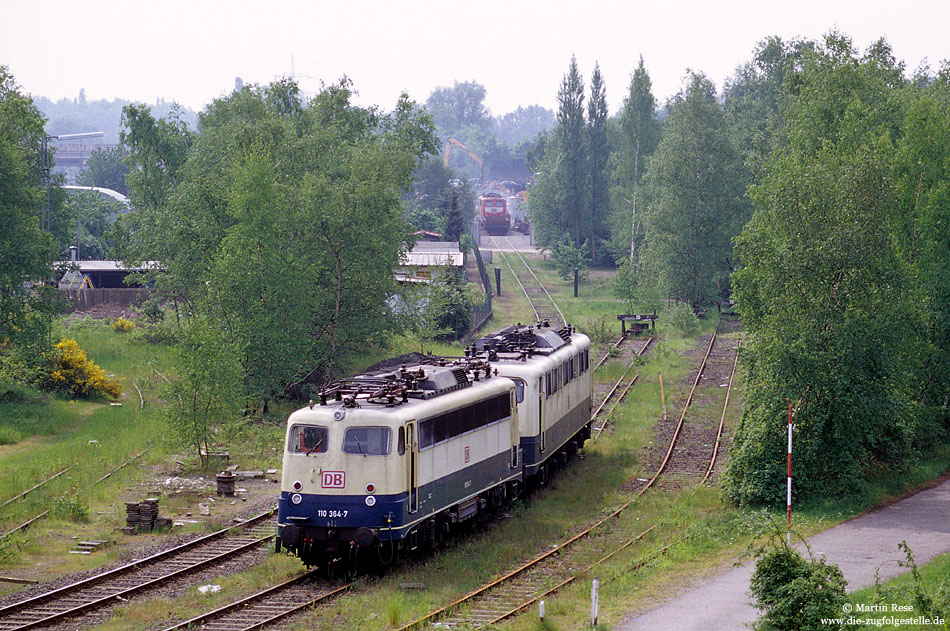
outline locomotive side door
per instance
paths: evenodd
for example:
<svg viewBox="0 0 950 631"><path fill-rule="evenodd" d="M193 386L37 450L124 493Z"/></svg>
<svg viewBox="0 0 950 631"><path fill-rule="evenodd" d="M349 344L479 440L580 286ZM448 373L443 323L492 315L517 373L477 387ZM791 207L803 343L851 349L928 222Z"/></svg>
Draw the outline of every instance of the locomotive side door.
<svg viewBox="0 0 950 631"><path fill-rule="evenodd" d="M538 398L538 412L539 442L539 451L543 453L545 448L544 416L543 413L543 404L545 396L545 377L542 375L539 379Z"/></svg>
<svg viewBox="0 0 950 631"><path fill-rule="evenodd" d="M405 431L406 450L408 455L407 464L407 485L409 492L409 500L408 513L414 513L419 509L418 486L418 442L416 432L417 424L414 420L406 422Z"/></svg>

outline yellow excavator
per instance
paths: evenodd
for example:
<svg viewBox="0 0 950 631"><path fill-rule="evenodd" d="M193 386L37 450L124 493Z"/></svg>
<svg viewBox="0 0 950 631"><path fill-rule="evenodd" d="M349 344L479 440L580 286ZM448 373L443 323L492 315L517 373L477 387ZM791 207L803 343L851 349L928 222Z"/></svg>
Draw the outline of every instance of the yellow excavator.
<svg viewBox="0 0 950 631"><path fill-rule="evenodd" d="M479 185L481 185L484 181L484 167L483 160L476 155L455 138L449 138L443 150L443 165L447 167L449 164L451 158L453 147L455 147L467 155L478 164L481 170L480 172Z"/></svg>

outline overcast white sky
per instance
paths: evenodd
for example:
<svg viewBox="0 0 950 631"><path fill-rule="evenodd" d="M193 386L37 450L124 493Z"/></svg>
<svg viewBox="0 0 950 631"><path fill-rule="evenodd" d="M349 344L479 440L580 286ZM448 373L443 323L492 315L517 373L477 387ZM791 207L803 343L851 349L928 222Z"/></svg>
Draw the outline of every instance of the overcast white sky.
<svg viewBox="0 0 950 631"><path fill-rule="evenodd" d="M4 0L0 2L0 64L7 65L25 91L35 96L74 98L83 87L88 99L174 100L197 110L217 96L230 92L238 75L247 83L266 83L291 73L291 59L302 89L312 91L347 74L353 81L361 103L391 108L402 90L422 103L435 87L473 79L487 88L486 104L496 116L530 103L556 108L556 91L574 53L587 83L596 61L602 67L611 113L618 110L639 56L643 56L660 102L678 91L686 69L703 71L721 88L724 79L751 56L755 44L767 36L818 38L834 27L849 35L861 50L883 35L911 71L926 57L933 69L950 56L950 3L946 0L713 0L619 1L513 0L423 1L331 0L254 2L247 0L214 1Z"/></svg>

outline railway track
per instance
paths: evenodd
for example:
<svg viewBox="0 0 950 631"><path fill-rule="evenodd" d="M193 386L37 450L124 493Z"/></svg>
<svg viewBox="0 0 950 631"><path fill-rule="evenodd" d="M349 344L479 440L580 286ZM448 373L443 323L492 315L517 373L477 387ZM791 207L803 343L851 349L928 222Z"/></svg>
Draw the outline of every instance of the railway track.
<svg viewBox="0 0 950 631"><path fill-rule="evenodd" d="M623 335L615 342L611 345L594 367L593 370L595 371L601 367L608 359L610 356L612 349L617 349L621 348L628 339L626 335Z"/></svg>
<svg viewBox="0 0 950 631"><path fill-rule="evenodd" d="M425 628L482 628L518 614L542 599L587 573L596 566L637 542L654 529L653 525L635 537L618 544L616 534L608 533L596 546L601 552L609 546L614 549L591 564L579 556L561 554L568 548L627 509L657 481L667 468L683 428L684 420L699 384L711 363L722 362L722 358L730 357L729 385L708 467L701 483L705 483L716 462L737 359L737 347L730 356L729 347L733 340L723 341L717 329L710 341L668 446L667 454L652 479L636 493L634 497L609 515L563 543L531 560L500 578L425 616L402 627L398 631ZM663 554L675 544L670 542L636 562L628 571L639 569L658 556ZM624 374L592 417L596 417L627 378ZM625 386L624 393L637 381L635 375ZM649 339L637 353L642 354L651 343ZM721 343L718 350L714 351L717 340ZM615 406L622 399L622 395L616 399Z"/></svg>
<svg viewBox="0 0 950 631"><path fill-rule="evenodd" d="M519 250L517 250L507 237L494 237L494 239L503 239L510 249L508 253L504 250L496 250L501 256L513 277L518 284L529 303L537 321L559 321L566 327L567 319L555 301ZM508 255L512 255L518 258L523 266L528 272L533 282L526 286L512 265ZM594 366L595 371L605 364L610 356L611 349L619 349L629 340L625 334L617 339ZM639 357L644 352L645 348L636 353Z"/></svg>
<svg viewBox="0 0 950 631"><path fill-rule="evenodd" d="M524 284L512 265L507 254L502 250L498 250L510 271L525 295L535 315L537 321L561 322L563 326L567 326L567 320L559 307L520 252L516 250L506 236L505 241L511 249L513 254L518 258L533 280L530 291ZM542 297L547 299L540 305Z"/></svg>
<svg viewBox="0 0 950 631"><path fill-rule="evenodd" d="M39 628L58 623L70 618L96 611L125 600L139 592L165 583L170 580L221 562L243 552L251 550L273 540L276 522L275 511L271 510L229 527L179 546L63 587L0 608L0 631L9 631ZM236 528L241 534L233 534Z"/></svg>
<svg viewBox="0 0 950 631"><path fill-rule="evenodd" d="M679 486L698 480L700 484L705 483L713 469L721 446L722 433L738 357L738 346L734 339L720 337L718 327L710 340L704 356L672 432L666 452L654 475L638 492L638 496L654 485L664 472L668 473L666 480L672 485ZM685 422L698 389L704 379L712 383L717 383L728 374L728 387L717 430L707 419L699 418L689 423Z"/></svg>
<svg viewBox="0 0 950 631"><path fill-rule="evenodd" d="M631 538L620 529L611 530L608 524L631 506L664 472L667 458L652 480L631 499L609 514L571 537L495 580L434 611L401 627L396 631L407 631L415 629L481 628L517 615L536 603L585 575L600 564L644 539L656 526L651 526ZM265 628L292 614L316 605L332 602L336 597L353 587L353 583L335 587L322 584L307 586L315 573L307 573L284 583L169 628L164 631L198 628L214 631L247 631ZM629 367L591 418L596 419L610 401L616 406L636 381L636 375L628 380ZM718 330L711 339L678 424L680 428L694 393L705 372L718 337ZM627 571L639 570L676 544L668 543L644 555L628 567ZM654 339L650 337L636 352L637 357L646 352ZM596 541L581 550L579 544L593 539L592 535L601 529ZM728 391L717 437L721 435L728 399ZM706 476L713 468L718 447L717 442ZM675 434L666 453L672 453L677 438ZM733 356L731 374L734 374L736 360Z"/></svg>
<svg viewBox="0 0 950 631"><path fill-rule="evenodd" d="M592 429L592 440L596 441L609 423L609 413L601 417L601 413L609 402L613 402L609 412L613 412L639 378L639 372L634 373L628 380L628 375L637 363L635 359L642 356L656 339L654 336L645 340L639 349L635 351L634 357L625 371L609 391L593 413L590 419L596 422ZM599 418L600 422L596 423Z"/></svg>
<svg viewBox="0 0 950 631"><path fill-rule="evenodd" d="M300 611L319 605L327 604L354 587L358 583L352 582L342 585L317 578L318 570L313 570L275 586L168 628L163 631L175 631L185 629L203 629L209 631L249 631L266 627Z"/></svg>
<svg viewBox="0 0 950 631"><path fill-rule="evenodd" d="M396 631L408 631L421 628L438 629L460 627L465 629L478 628L494 624L519 613L539 600L544 598L572 582L595 567L641 540L655 528L651 526L633 538L627 538L619 544L615 541L610 552L603 557L601 551L604 546L592 546L587 555L574 553L578 543L589 538L593 532L617 517L627 507L628 503L565 541L517 567L503 576L428 614L401 627ZM594 560L589 559L592 551Z"/></svg>
<svg viewBox="0 0 950 631"><path fill-rule="evenodd" d="M74 464L49 477L11 498L0 504L0 510L13 502L21 499L27 496L31 492L42 487L71 470Z"/></svg>
<svg viewBox="0 0 950 631"><path fill-rule="evenodd" d="M713 470L717 461L718 454L721 448L725 418L730 400L736 368L739 356L739 348L741 345L741 339L737 341L736 350L729 378L726 394L718 427L716 437L709 464L702 480L700 484L705 484Z"/></svg>
<svg viewBox="0 0 950 631"><path fill-rule="evenodd" d="M486 585L402 627L398 631L423 628L482 628L518 614L639 541L655 529L653 525L632 538L625 537L622 531L613 532L607 529L587 551L575 552L574 547L630 507L664 472L696 389L705 372L718 337L718 329L710 342L664 460L653 479L630 500L605 517L570 538ZM217 631L246 631L265 628L286 617L309 607L330 602L354 586L354 582L342 586L308 585L316 572L311 572L169 628L164 631L195 628ZM636 362L632 362L591 417L597 419L609 402L613 401L612 411L637 380L637 374L628 380L627 375ZM676 544L669 543L643 556L627 570L638 570ZM728 401L728 390L714 449L703 483L713 469ZM637 357L646 352L655 338L649 338L635 351ZM596 430L598 436L606 424L605 420ZM614 345L618 347L624 342L622 338ZM732 364L733 375L736 361L734 356Z"/></svg>
<svg viewBox="0 0 950 631"><path fill-rule="evenodd" d="M133 456L122 464L103 475L81 490L85 491L108 478L132 463L146 453L151 447L147 447L146 449ZM50 510L46 510L34 516L25 522L0 535L1 540L16 532L24 530L34 523L49 514ZM2 505L5 506L10 503L25 496L30 492L42 486L70 470L74 465L67 468L37 485L10 499Z"/></svg>

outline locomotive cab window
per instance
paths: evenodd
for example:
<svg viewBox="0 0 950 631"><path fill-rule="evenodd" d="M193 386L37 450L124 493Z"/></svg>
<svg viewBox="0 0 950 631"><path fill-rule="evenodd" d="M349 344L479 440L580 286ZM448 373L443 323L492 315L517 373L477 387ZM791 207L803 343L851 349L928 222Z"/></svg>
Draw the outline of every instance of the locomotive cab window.
<svg viewBox="0 0 950 631"><path fill-rule="evenodd" d="M291 429L291 434L289 443L289 447L292 452L309 454L314 453L324 453L327 451L328 437L328 431L326 427L303 425L294 425Z"/></svg>
<svg viewBox="0 0 950 631"><path fill-rule="evenodd" d="M524 401L525 389L526 385L524 381L520 379L516 378L511 378L515 385L516 399L516 403L521 403Z"/></svg>
<svg viewBox="0 0 950 631"><path fill-rule="evenodd" d="M350 427L345 431L343 445L343 452L348 454L367 455L390 455L391 429L386 427Z"/></svg>

